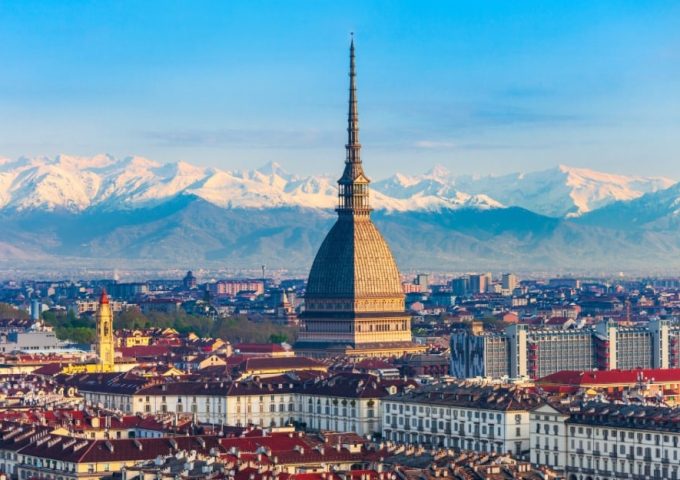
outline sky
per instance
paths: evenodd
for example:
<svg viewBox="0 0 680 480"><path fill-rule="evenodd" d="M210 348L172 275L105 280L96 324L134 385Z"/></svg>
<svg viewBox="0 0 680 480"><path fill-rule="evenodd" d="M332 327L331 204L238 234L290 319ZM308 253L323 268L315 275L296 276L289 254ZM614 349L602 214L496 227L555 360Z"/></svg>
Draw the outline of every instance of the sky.
<svg viewBox="0 0 680 480"><path fill-rule="evenodd" d="M0 157L111 154L118 156L140 155L166 162L183 161L226 169L254 168L273 160L299 174L338 173L342 166L346 131L348 47L350 32L356 32L359 110L364 163L370 176L385 177L395 172L420 173L439 163L456 174L496 174L543 169L562 164L628 174L680 176L680 2L658 1L341 1L66 1L6 0L0 3Z"/></svg>

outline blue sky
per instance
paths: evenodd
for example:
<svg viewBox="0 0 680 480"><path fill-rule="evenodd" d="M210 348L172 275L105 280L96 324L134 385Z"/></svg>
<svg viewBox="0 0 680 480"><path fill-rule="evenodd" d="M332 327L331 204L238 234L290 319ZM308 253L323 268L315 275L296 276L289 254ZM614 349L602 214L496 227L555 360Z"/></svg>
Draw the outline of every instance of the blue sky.
<svg viewBox="0 0 680 480"><path fill-rule="evenodd" d="M561 163L623 173L680 176L680 2L656 1L476 1L464 2L390 1L197 1L89 2L10 0L0 3L0 156L110 153L120 156L137 154L163 161L181 160L223 168L252 168L273 160L298 173L340 172L344 154L349 31L356 31L361 138L368 172L376 178L396 172L419 173L438 163L457 173L497 174L548 168Z"/></svg>

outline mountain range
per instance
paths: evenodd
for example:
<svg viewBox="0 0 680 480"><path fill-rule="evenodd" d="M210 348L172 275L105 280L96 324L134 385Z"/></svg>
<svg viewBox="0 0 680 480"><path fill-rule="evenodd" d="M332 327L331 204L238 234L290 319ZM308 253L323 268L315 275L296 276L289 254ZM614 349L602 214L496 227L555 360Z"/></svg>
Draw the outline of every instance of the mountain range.
<svg viewBox="0 0 680 480"><path fill-rule="evenodd" d="M166 164L141 157L116 158L109 155L84 157L60 156L0 160L0 261L9 266L38 263L50 269L62 265L113 265L122 267L201 266L228 266L245 269L263 263L302 272L308 268L320 243L335 217L336 177L326 175L300 176L289 173L274 162L252 171L231 171L202 167L183 162ZM371 199L375 220L387 238L402 269L424 268L451 271L491 270L612 272L616 271L669 272L680 266L680 185L668 178L617 175L564 166L536 172L484 177L456 176L439 166L421 175L396 175L372 182Z"/></svg>

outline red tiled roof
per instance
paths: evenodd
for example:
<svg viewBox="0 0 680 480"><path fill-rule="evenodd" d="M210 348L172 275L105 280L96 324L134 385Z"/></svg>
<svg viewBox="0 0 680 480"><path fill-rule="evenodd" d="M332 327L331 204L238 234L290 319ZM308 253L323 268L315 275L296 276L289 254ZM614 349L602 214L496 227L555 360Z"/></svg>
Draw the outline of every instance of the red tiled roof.
<svg viewBox="0 0 680 480"><path fill-rule="evenodd" d="M537 384L542 386L549 385L562 385L582 387L596 385L633 385L639 381L640 376L647 381L654 380L654 383L680 383L680 369L644 369L622 370L579 371L567 370L557 372L537 380Z"/></svg>
<svg viewBox="0 0 680 480"><path fill-rule="evenodd" d="M324 367L325 365L319 361L304 357L293 357L271 358L248 358L245 362L243 369L246 371L268 369L285 369L287 370Z"/></svg>
<svg viewBox="0 0 680 480"><path fill-rule="evenodd" d="M242 353L268 353L285 352L286 350L279 344L248 343L238 343L233 349L238 350Z"/></svg>
<svg viewBox="0 0 680 480"><path fill-rule="evenodd" d="M169 438L150 438L111 440L93 440L71 439L67 437L51 436L52 441L38 444L34 443L28 445L21 450L21 454L76 463L89 463L143 460L153 459L160 455L164 455L181 450L196 450L207 454L211 448L219 448L219 437L213 436L180 436Z"/></svg>
<svg viewBox="0 0 680 480"><path fill-rule="evenodd" d="M33 371L34 374L39 375L54 376L61 372L63 368L62 364L56 363L50 363L40 367Z"/></svg>
<svg viewBox="0 0 680 480"><path fill-rule="evenodd" d="M167 355L170 350L167 346L161 345L141 345L139 346L125 347L118 349L124 357L129 357L134 358L144 356L160 356Z"/></svg>

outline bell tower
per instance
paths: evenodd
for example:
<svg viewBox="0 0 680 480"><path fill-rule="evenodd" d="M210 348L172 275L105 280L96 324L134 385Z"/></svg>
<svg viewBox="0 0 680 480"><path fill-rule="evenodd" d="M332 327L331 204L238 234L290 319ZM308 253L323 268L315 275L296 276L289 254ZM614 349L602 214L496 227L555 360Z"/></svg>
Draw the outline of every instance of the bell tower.
<svg viewBox="0 0 680 480"><path fill-rule="evenodd" d="M112 311L106 291L104 290L100 296L99 305L96 315L96 352L99 358L99 364L100 370L104 372L113 371L114 363L114 348L113 325L113 318Z"/></svg>

